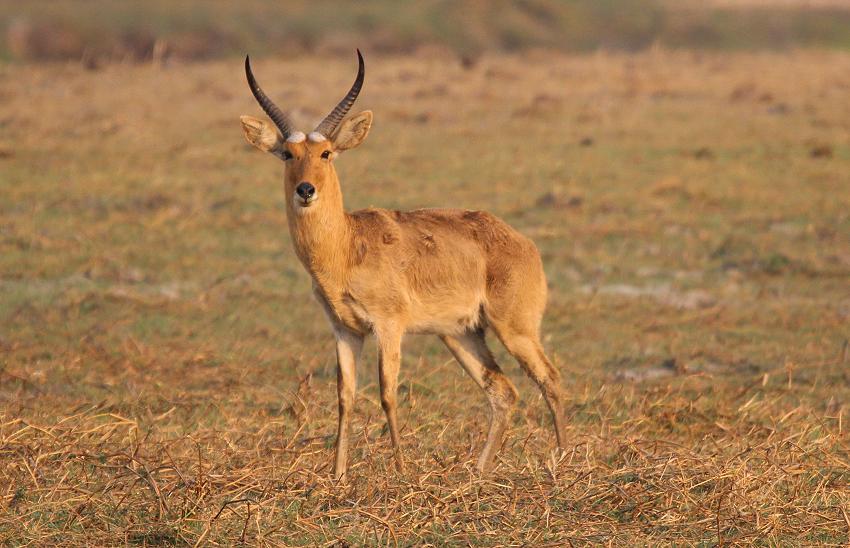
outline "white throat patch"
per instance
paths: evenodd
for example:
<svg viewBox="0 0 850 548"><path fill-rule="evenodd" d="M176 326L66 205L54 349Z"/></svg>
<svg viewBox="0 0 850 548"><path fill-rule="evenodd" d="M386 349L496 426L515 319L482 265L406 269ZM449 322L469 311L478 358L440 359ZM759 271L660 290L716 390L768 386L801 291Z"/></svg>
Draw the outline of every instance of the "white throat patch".
<svg viewBox="0 0 850 548"><path fill-rule="evenodd" d="M314 132L309 133L307 137L311 142L316 143L323 142L327 140L327 139L323 134L314 131Z"/></svg>
<svg viewBox="0 0 850 548"><path fill-rule="evenodd" d="M304 141L306 137L304 133L296 131L290 134L286 140L287 142L294 143L299 143Z"/></svg>

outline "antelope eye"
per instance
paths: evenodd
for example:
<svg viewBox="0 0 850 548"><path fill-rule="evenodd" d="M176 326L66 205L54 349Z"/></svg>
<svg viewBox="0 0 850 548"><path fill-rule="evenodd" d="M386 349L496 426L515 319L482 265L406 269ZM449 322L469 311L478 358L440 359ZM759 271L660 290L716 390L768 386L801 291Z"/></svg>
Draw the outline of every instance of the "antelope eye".
<svg viewBox="0 0 850 548"><path fill-rule="evenodd" d="M328 159L330 156L331 152L330 150L326 150L322 152L321 157L321 158L326 159Z"/></svg>
<svg viewBox="0 0 850 548"><path fill-rule="evenodd" d="M283 156L284 160L288 160L292 159L293 155L287 150L286 149L283 153Z"/></svg>

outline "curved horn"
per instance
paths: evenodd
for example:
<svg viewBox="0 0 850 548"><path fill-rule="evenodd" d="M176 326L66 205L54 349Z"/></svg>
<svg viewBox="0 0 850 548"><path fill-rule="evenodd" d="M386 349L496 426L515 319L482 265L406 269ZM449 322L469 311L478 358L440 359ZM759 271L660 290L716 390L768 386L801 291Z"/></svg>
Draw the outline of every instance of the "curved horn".
<svg viewBox="0 0 850 548"><path fill-rule="evenodd" d="M270 100L260 87L253 75L250 65L249 56L246 56L245 63L245 71L249 86L254 96L264 111L272 120L282 133L284 139L288 138L292 131L292 124L287 115Z"/></svg>
<svg viewBox="0 0 850 548"><path fill-rule="evenodd" d="M358 48L357 53L359 65L357 76L351 88L346 95L315 129L315 131L329 138L333 132L351 108L357 97L362 87L365 73L365 69L364 60Z"/></svg>

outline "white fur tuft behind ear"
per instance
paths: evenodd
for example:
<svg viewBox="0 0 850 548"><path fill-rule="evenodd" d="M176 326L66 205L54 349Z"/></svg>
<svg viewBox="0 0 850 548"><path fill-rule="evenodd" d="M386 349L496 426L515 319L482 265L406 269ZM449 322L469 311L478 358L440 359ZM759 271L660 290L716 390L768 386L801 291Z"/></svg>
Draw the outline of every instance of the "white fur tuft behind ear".
<svg viewBox="0 0 850 548"><path fill-rule="evenodd" d="M280 157L282 154L282 148L283 140L276 128L270 123L264 120L248 116L241 116L240 119L245 137L248 142L255 147L265 152L269 152Z"/></svg>
<svg viewBox="0 0 850 548"><path fill-rule="evenodd" d="M343 121L339 126L331 137L334 147L338 151L348 150L361 144L368 134L372 124L373 116L372 112L368 110L362 112Z"/></svg>

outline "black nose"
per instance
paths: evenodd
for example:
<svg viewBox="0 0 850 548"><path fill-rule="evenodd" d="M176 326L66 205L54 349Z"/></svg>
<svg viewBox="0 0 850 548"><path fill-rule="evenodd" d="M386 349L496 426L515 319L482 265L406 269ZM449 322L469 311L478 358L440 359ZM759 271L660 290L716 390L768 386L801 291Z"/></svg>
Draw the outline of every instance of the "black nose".
<svg viewBox="0 0 850 548"><path fill-rule="evenodd" d="M296 188L296 192L301 199L307 200L311 198L315 193L315 187L308 182L301 182Z"/></svg>

